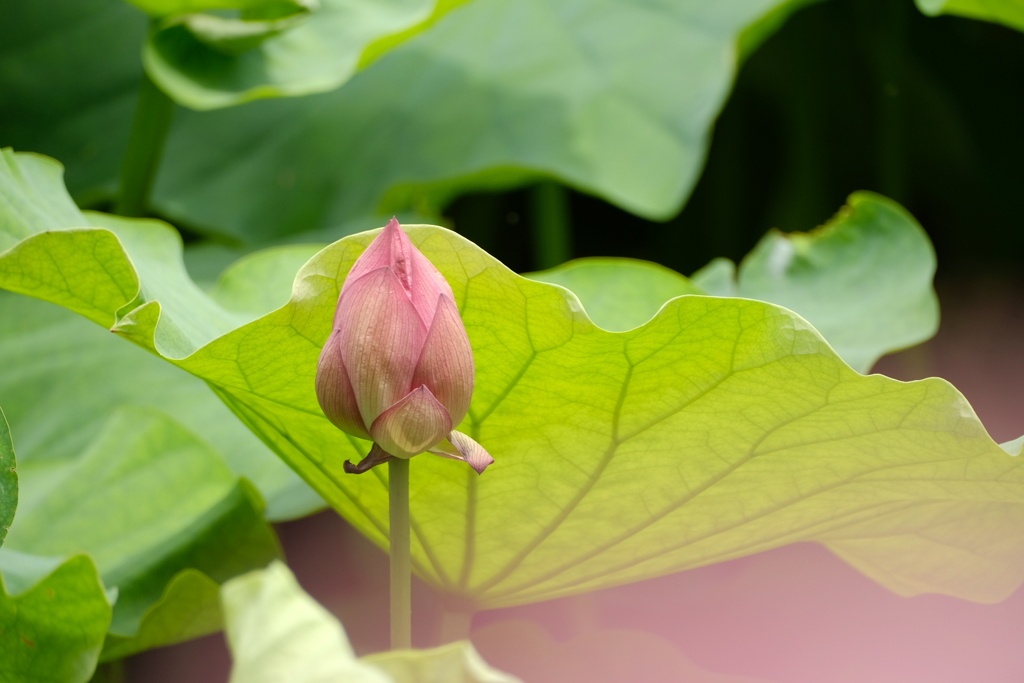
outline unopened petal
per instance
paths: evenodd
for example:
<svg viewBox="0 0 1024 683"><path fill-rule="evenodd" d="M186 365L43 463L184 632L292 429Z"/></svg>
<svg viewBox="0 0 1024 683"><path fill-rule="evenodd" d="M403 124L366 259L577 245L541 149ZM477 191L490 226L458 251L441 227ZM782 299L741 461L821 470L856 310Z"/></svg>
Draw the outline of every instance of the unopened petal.
<svg viewBox="0 0 1024 683"><path fill-rule="evenodd" d="M325 414L334 425L345 432L364 439L370 439L369 434L361 417L356 398L343 361L339 346L339 334L335 331L327 340L319 358L316 376L316 392L319 403Z"/></svg>
<svg viewBox="0 0 1024 683"><path fill-rule="evenodd" d="M397 219L392 218L384 228L356 261L348 274L342 289L342 293L361 277L373 271L383 267L390 267L394 265L394 252L408 251L412 246L407 237L400 227Z"/></svg>
<svg viewBox="0 0 1024 683"><path fill-rule="evenodd" d="M355 281L378 268L385 267L392 268L398 280L425 327L429 325L434 313L438 296L443 293L454 298L450 286L441 274L413 244L396 219L392 218L384 229L358 259L350 271L342 289L343 294Z"/></svg>
<svg viewBox="0 0 1024 683"><path fill-rule="evenodd" d="M467 462L478 474L482 474L485 469L494 462L494 458L478 443L470 437L460 432L452 430L447 439L428 451L434 454Z"/></svg>
<svg viewBox="0 0 1024 683"><path fill-rule="evenodd" d="M469 338L454 301L446 295L441 295L437 301L436 308L412 381L413 386L427 385L439 401L448 409L454 425L458 425L467 414L472 396L474 381L474 363Z"/></svg>
<svg viewBox="0 0 1024 683"><path fill-rule="evenodd" d="M409 257L409 268L412 286L410 292L413 305L425 326L429 326L434 317L439 297L443 295L454 301L454 295L448 282L432 263L416 248L412 247Z"/></svg>
<svg viewBox="0 0 1024 683"><path fill-rule="evenodd" d="M355 282L340 298L336 321L339 347L364 424L369 426L387 408L394 404L410 391L412 379L426 333L424 328L391 269L384 267L368 273Z"/></svg>
<svg viewBox="0 0 1024 683"><path fill-rule="evenodd" d="M373 467L385 463L393 457L382 449L379 445L375 443L366 457L365 457L357 464L353 465L350 461L346 460L343 466L345 472L351 474L359 474L364 473Z"/></svg>
<svg viewBox="0 0 1024 683"><path fill-rule="evenodd" d="M433 395L427 387L420 386L382 413L371 425L370 432L373 438L386 452L397 457L410 458L427 450L441 441L452 428L452 422L447 410Z"/></svg>

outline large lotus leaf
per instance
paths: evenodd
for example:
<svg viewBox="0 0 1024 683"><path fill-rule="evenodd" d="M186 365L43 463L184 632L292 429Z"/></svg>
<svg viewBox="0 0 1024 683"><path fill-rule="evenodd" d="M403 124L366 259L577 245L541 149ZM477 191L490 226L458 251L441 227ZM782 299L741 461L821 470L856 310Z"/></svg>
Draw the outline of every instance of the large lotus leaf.
<svg viewBox="0 0 1024 683"><path fill-rule="evenodd" d="M376 55L434 21L435 14L451 5L430 0L323 0L300 3L293 14L267 20L261 16L232 18L209 14L190 14L165 20L151 33L142 56L148 75L179 103L200 110L231 106L260 98L301 95L329 91L339 87L355 73L370 45Z"/></svg>
<svg viewBox="0 0 1024 683"><path fill-rule="evenodd" d="M275 534L262 517L260 500L247 484L236 477L210 448L159 413L132 407L115 413L78 459L43 478L23 475L18 516L6 543L11 550L43 557L57 557L86 552L95 562L106 585L118 589L110 630L123 652L140 648L123 641L140 633L140 627L148 611L165 596L165 587L184 571L199 571L219 583L280 556ZM199 626L191 616L210 611L203 601L216 603L216 594L193 582L189 591L177 590L175 608L184 614L176 633L164 628L164 644L192 637ZM142 640L155 640L147 628ZM215 621L205 632L220 626Z"/></svg>
<svg viewBox="0 0 1024 683"><path fill-rule="evenodd" d="M480 478L462 463L430 456L416 457L412 469L413 551L416 570L428 581L478 607L513 605L647 578L800 541L821 540L875 579L902 593L941 592L983 601L1003 598L1024 579L1024 489L1016 460L992 441L962 395L940 378L908 383L853 372L806 321L785 308L748 299L684 296L674 299L649 323L625 333L605 332L589 321L576 298L562 288L521 278L461 237L437 227L410 227L410 236L450 281L474 348L478 385L463 430L488 448L498 462ZM140 272L147 302L122 314L114 330L205 379L235 412L353 524L382 547L387 543L387 487L382 467L360 476L343 474L342 463L365 454L369 444L341 434L321 414L312 385L343 277L374 234L356 234L324 249L300 270L288 305L218 337L177 317L190 315L169 293L145 283L156 256L104 228L37 233L0 255L0 272L17 271L16 285L25 293L68 298L53 285L54 272L65 273L64 286L83 295L98 273ZM112 248L79 248L73 260L62 254L69 243ZM69 302L87 312L98 308L91 300ZM164 352L196 348L184 357Z"/></svg>
<svg viewBox="0 0 1024 683"><path fill-rule="evenodd" d="M89 557L77 556L62 564L48 563L45 578L36 576L35 565L40 564L33 558L25 558L6 549L0 553L0 668L0 680L21 683L85 683L90 680L111 618L111 608L95 567ZM28 574L26 585L9 579L21 573Z"/></svg>
<svg viewBox="0 0 1024 683"><path fill-rule="evenodd" d="M18 501L18 476L16 466L16 459L8 423L2 410L0 410L0 546L2 546L14 516Z"/></svg>
<svg viewBox="0 0 1024 683"><path fill-rule="evenodd" d="M518 683L518 679L499 672L486 665L468 642L461 642L426 651L404 650L385 652L357 660L341 623L302 589L284 563L274 562L267 569L255 571L227 582L222 592L228 642L234 659L230 683L332 683L338 681L357 683Z"/></svg>
<svg viewBox="0 0 1024 683"><path fill-rule="evenodd" d="M929 15L952 14L1003 24L1012 28L1024 31L1024 5L1018 0L917 0L917 5L922 12Z"/></svg>
<svg viewBox="0 0 1024 683"><path fill-rule="evenodd" d="M690 279L656 264L628 259L581 259L529 277L566 286L579 297L592 321L614 332L631 329L649 320L668 299L688 293L708 293L720 296L739 296L782 305L796 312L813 324L846 362L859 371L867 373L881 355L916 344L934 335L938 325L938 301L932 286L936 260L929 239L914 219L899 204L878 195L862 192L851 196L848 204L829 223L809 233L770 232L743 261L735 278L735 266L727 259L717 259Z"/></svg>
<svg viewBox="0 0 1024 683"><path fill-rule="evenodd" d="M704 159L709 129L728 93L736 69L737 45L749 27L760 26L758 42L801 2L771 0L672 2L665 0L477 0L447 14L430 29L389 51L337 91L318 96L269 100L211 113L178 112L155 190L155 206L192 227L257 244L293 232L328 228L335 237L368 215L400 211L432 212L453 196L469 189L513 185L548 174L649 217L674 215L695 182ZM56 0L50 3L19 3L0 25L1 144L45 152L68 164L70 188L83 202L113 195L138 83L138 52L146 26L140 14L118 0ZM329 10L326 4L307 23Z"/></svg>

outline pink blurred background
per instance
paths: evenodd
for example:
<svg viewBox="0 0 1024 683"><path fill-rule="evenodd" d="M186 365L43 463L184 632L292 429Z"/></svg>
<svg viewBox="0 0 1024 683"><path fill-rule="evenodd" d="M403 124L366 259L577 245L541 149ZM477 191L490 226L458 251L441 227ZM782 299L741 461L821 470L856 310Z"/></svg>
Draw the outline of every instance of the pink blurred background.
<svg viewBox="0 0 1024 683"><path fill-rule="evenodd" d="M576 597L478 614L473 623L473 642L490 664L521 677L528 683L586 682L816 683L1023 683L1024 671L1024 589L997 605L981 605L936 594L902 599L864 577L819 545L799 544L720 564ZM935 375L948 379L966 395L994 438L1001 443L1024 434L1024 354L1018 353L1024 333L1024 288L1017 282L989 280L945 281L940 290L944 318L939 334L928 344L881 360L875 371L906 380ZM332 512L278 526L289 562L303 586L342 620L358 653L387 649L387 558ZM223 683L228 677L231 662L221 634L134 657L128 664L129 680L150 683ZM432 644L437 614L436 597L426 585L414 585L415 641L420 647Z"/></svg>

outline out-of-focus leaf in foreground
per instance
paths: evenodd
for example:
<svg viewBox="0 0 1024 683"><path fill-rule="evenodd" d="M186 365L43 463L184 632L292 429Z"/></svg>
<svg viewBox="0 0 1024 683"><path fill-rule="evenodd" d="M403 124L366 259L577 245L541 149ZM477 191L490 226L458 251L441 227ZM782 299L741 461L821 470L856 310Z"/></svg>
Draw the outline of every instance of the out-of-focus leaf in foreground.
<svg viewBox="0 0 1024 683"><path fill-rule="evenodd" d="M246 482L238 480L210 448L162 415L137 408L125 409L111 417L80 457L38 483L24 475L18 516L6 542L9 549L41 557L61 557L86 552L97 566L106 586L117 589L108 645L122 655L141 649L139 643L125 642L138 635L151 646L172 643L216 630L220 620L208 618L216 604L216 590L207 590L208 584L221 581L267 563L280 553L273 531L262 517L259 497ZM176 609L180 617L174 625L150 611ZM203 572L207 583L176 579L183 572ZM176 604L168 606L165 591L170 591ZM148 632L160 625L160 634Z"/></svg>
<svg viewBox="0 0 1024 683"><path fill-rule="evenodd" d="M255 571L227 582L222 592L228 642L234 659L230 683L326 683L337 681L356 683L517 683L518 679L501 673L486 665L468 642L462 642L427 651L405 650L386 652L357 659L340 622L302 589L285 565L275 561L267 569Z"/></svg>
<svg viewBox="0 0 1024 683"><path fill-rule="evenodd" d="M194 109L210 109L230 106L261 98L305 95L337 89L355 73L369 48L377 55L413 34L452 4L427 0L292 0L288 2L250 2L237 17L198 12L174 15L164 19L148 37L143 56L148 74L178 102Z"/></svg>
<svg viewBox="0 0 1024 683"><path fill-rule="evenodd" d="M0 409L0 546L2 546L14 516L18 501L18 475L16 467L16 458L8 424L2 409Z"/></svg>
<svg viewBox="0 0 1024 683"><path fill-rule="evenodd" d="M980 20L1003 24L1011 28L1024 31L1024 5L1018 0L917 0L917 5L922 12L928 15L953 14Z"/></svg>
<svg viewBox="0 0 1024 683"><path fill-rule="evenodd" d="M1014 459L992 441L962 395L942 379L906 383L853 371L806 321L785 308L747 299L684 296L674 299L650 322L629 332L611 333L595 326L565 289L519 277L468 241L439 227L411 226L409 235L451 283L474 349L477 371L474 401L461 429L486 446L498 462L482 478L444 459L414 459L411 488L414 566L425 579L479 607L514 605L648 578L801 541L823 541L864 572L900 593L941 592L982 601L1002 599L1024 579L1024 476ZM319 350L328 335L340 284L374 233L355 234L321 251L298 272L291 302L264 317L228 330L211 326L197 306L185 306L162 272L173 255L140 248L135 223L44 232L45 219L26 208L3 221L33 234L0 255L2 286L56 300L97 319L116 319L112 329L206 380L235 412L356 527L383 547L387 536L387 488L384 473L345 476L341 463L363 457L370 444L344 436L323 418L312 384ZM41 157L10 155L7 163L47 164ZM153 234L169 229L155 223L143 226ZM2 190L20 197L18 183Z"/></svg>
<svg viewBox="0 0 1024 683"><path fill-rule="evenodd" d="M831 222L809 233L783 233L772 230L741 263L737 277L735 264L726 259L717 259L689 279L657 264L629 259L580 259L528 277L565 286L579 297L592 321L611 331L627 331L651 319L668 299L688 293L743 297L785 306L810 321L849 365L860 372L867 372L880 356L929 339L938 327L938 302L932 285L936 257L926 234L912 217L896 203L873 193L861 192L851 196L848 203Z"/></svg>
<svg viewBox="0 0 1024 683"><path fill-rule="evenodd" d="M5 548L0 554L0 680L22 683L87 683L93 673L111 617L111 608L94 564L85 556L73 557L62 564L58 561L40 562L38 558L26 557Z"/></svg>

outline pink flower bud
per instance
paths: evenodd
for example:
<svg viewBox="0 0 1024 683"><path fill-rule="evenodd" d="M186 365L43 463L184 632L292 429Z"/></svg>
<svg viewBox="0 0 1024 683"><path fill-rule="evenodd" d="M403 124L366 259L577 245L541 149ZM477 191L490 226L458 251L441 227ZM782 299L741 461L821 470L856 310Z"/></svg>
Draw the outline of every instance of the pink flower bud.
<svg viewBox="0 0 1024 683"><path fill-rule="evenodd" d="M344 464L347 472L362 472L393 457L410 458L425 451L468 462L479 474L494 460L479 444L453 428L463 420L469 409L475 376L471 346L451 289L442 275L413 244L393 218L355 263L342 286L331 334L321 352L316 379L317 398L327 418L344 432L376 442L372 451L359 465Z"/></svg>

